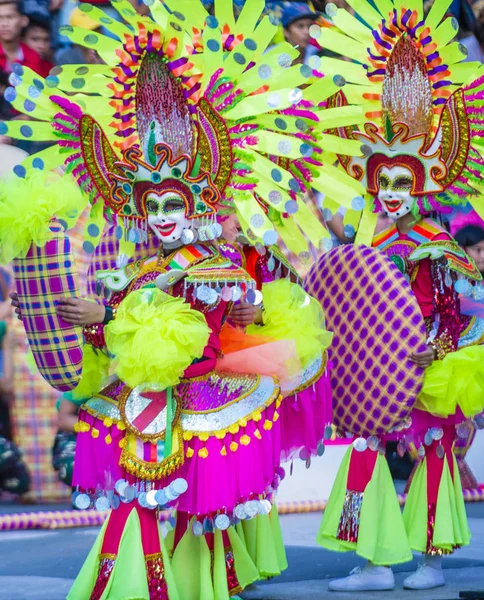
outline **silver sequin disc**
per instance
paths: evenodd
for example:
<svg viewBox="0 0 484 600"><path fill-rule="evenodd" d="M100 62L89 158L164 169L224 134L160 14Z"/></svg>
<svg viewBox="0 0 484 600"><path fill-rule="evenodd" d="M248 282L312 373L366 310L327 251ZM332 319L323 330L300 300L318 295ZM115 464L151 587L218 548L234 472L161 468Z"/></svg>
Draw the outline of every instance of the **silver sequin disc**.
<svg viewBox="0 0 484 600"><path fill-rule="evenodd" d="M444 434L444 432L442 428L436 427L434 427L430 429L430 433L432 437L432 439L438 441L442 439Z"/></svg>
<svg viewBox="0 0 484 600"><path fill-rule="evenodd" d="M328 440L331 439L331 438L333 434L333 430L331 426L329 425L325 427L324 432L324 439Z"/></svg>
<svg viewBox="0 0 484 600"><path fill-rule="evenodd" d="M222 288L221 295L224 302L230 302L232 299L232 291L231 287L227 286L225 286Z"/></svg>
<svg viewBox="0 0 484 600"><path fill-rule="evenodd" d="M84 510L88 508L89 508L91 502L89 497L87 494L81 493L76 497L75 502L75 506L79 509Z"/></svg>
<svg viewBox="0 0 484 600"><path fill-rule="evenodd" d="M133 501L136 496L136 489L133 487L135 486L127 485L124 490L123 495L128 502Z"/></svg>
<svg viewBox="0 0 484 600"><path fill-rule="evenodd" d="M320 442L318 445L317 450L317 455L321 457L322 456L323 456L325 451L325 447L324 443Z"/></svg>
<svg viewBox="0 0 484 600"><path fill-rule="evenodd" d="M153 507L157 507L158 503L156 499L157 490L150 490L150 491L146 493L146 502L149 506Z"/></svg>
<svg viewBox="0 0 484 600"><path fill-rule="evenodd" d="M156 501L158 505L162 506L166 504L168 501L164 490L157 490L155 496Z"/></svg>
<svg viewBox="0 0 484 600"><path fill-rule="evenodd" d="M425 449L423 445L421 445L418 449L417 453L420 458L426 457L425 456Z"/></svg>
<svg viewBox="0 0 484 600"><path fill-rule="evenodd" d="M235 516L240 520L243 520L247 518L247 514L245 510L244 504L240 504L235 507L234 512Z"/></svg>
<svg viewBox="0 0 484 600"><path fill-rule="evenodd" d="M219 514L215 519L214 523L216 528L217 528L223 531L227 529L230 525L230 518L225 514Z"/></svg>
<svg viewBox="0 0 484 600"><path fill-rule="evenodd" d="M353 445L354 449L359 452L362 452L366 450L368 446L366 438L360 437L355 440L354 439Z"/></svg>
<svg viewBox="0 0 484 600"><path fill-rule="evenodd" d="M436 449L436 453L439 459L443 459L445 454L445 452L444 447L440 444L439 444Z"/></svg>
<svg viewBox="0 0 484 600"><path fill-rule="evenodd" d="M373 451L377 451L380 443L380 439L376 436L370 436L367 441L368 448Z"/></svg>
<svg viewBox="0 0 484 600"><path fill-rule="evenodd" d="M199 536L203 535L203 525L199 521L195 521L192 527L192 531L194 535L198 537Z"/></svg>
<svg viewBox="0 0 484 600"><path fill-rule="evenodd" d="M102 496L98 498L97 498L94 504L96 510L103 512L109 510L110 506L109 500L106 496Z"/></svg>
<svg viewBox="0 0 484 600"><path fill-rule="evenodd" d="M426 446L430 446L432 444L433 440L432 433L429 431L428 430L424 437L424 443Z"/></svg>
<svg viewBox="0 0 484 600"><path fill-rule="evenodd" d="M242 290L237 286L235 286L232 290L232 299L235 303L236 302L242 297Z"/></svg>
<svg viewBox="0 0 484 600"><path fill-rule="evenodd" d="M178 495L180 495L184 493L188 490L188 484L186 480L182 478L178 478L171 483L170 486Z"/></svg>
<svg viewBox="0 0 484 600"><path fill-rule="evenodd" d="M260 501L260 506L259 513L263 515L266 515L270 513L272 509L272 505L270 501L266 499L264 499Z"/></svg>
<svg viewBox="0 0 484 600"><path fill-rule="evenodd" d="M258 514L259 510L259 502L255 500L251 500L251 501L246 502L244 506L247 516L251 518L256 516Z"/></svg>

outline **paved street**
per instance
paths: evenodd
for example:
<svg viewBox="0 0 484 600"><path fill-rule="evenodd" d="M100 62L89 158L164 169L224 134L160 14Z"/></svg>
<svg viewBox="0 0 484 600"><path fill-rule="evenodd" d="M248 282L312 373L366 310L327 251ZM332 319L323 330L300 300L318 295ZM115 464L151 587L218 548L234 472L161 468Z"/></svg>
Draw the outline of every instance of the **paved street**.
<svg viewBox="0 0 484 600"><path fill-rule="evenodd" d="M314 541L315 532L319 524L320 516L316 514L289 515L281 517L290 568L280 577L253 587L244 593L244 600L309 600L327 598L334 600L394 600L401 598L407 600L441 600L458 598L458 591L484 588L484 503L468 506L473 539L471 547L461 550L453 557L445 559L444 564L448 586L429 592L410 592L401 590L401 584L406 572L415 568L418 561L397 567L397 588L394 592L345 594L328 593L327 589L328 581L333 578L346 575L352 568L363 563L350 554L333 554L318 547ZM0 533L0 600L63 600L87 553L97 533L95 528L81 528L49 531L13 531Z"/></svg>

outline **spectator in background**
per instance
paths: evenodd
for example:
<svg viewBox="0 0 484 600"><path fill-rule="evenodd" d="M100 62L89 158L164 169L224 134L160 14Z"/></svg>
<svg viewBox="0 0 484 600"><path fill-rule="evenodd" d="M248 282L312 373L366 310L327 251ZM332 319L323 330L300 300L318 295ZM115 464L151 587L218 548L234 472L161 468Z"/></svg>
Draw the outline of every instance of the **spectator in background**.
<svg viewBox="0 0 484 600"><path fill-rule="evenodd" d="M22 32L29 25L29 20L23 11L23 5L21 0L0 0L0 69L7 73L11 73L13 64L18 63L31 69L36 73L44 77L48 76L48 71L40 56L22 41Z"/></svg>
<svg viewBox="0 0 484 600"><path fill-rule="evenodd" d="M59 479L70 487L72 483L77 433L76 435L75 429L78 419L79 406L84 402L76 402L71 399L69 394L64 394L58 402L58 431L56 435L52 451L53 459L53 467L58 473Z"/></svg>
<svg viewBox="0 0 484 600"><path fill-rule="evenodd" d="M484 275L484 228L477 225L467 225L457 231L454 236L457 242L475 262L479 271Z"/></svg>
<svg viewBox="0 0 484 600"><path fill-rule="evenodd" d="M8 281L4 272L0 269L0 492L8 492L12 494L21 495L25 494L29 489L30 479L26 466L23 462L21 453L12 440L13 435L10 416L10 407L13 396L13 366L14 336L9 330L8 322L11 312L8 301Z"/></svg>
<svg viewBox="0 0 484 600"><path fill-rule="evenodd" d="M320 15L311 8L308 4L301 2L289 2L283 6L281 22L283 27L285 39L293 46L297 48L299 52L299 57L293 61L296 64L306 64L310 57L317 52L317 48L310 45L310 39L309 28L313 25Z"/></svg>
<svg viewBox="0 0 484 600"><path fill-rule="evenodd" d="M103 62L96 51L92 49L77 45L72 45L58 51L56 55L56 65L73 64L102 64ZM76 7L71 14L69 24L73 27L79 27L93 31L97 31L100 29L98 23L92 19L85 13Z"/></svg>
<svg viewBox="0 0 484 600"><path fill-rule="evenodd" d="M29 18L29 22L23 33L23 42L32 49L35 50L42 60L42 68L45 72L49 72L54 65L51 61L53 52L52 45L52 38L50 26L40 21Z"/></svg>

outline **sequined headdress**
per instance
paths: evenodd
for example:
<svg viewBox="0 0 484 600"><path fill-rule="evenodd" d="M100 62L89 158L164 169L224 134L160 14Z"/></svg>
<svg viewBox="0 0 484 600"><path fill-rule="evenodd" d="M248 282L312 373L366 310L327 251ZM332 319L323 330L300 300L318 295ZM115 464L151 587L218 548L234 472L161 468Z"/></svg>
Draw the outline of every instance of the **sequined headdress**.
<svg viewBox="0 0 484 600"><path fill-rule="evenodd" d="M344 139L358 139L363 146L363 157L349 157L339 153L338 158L349 174L362 184L367 195L367 210L381 210L377 197L377 178L380 167L404 166L413 173L412 194L415 198L412 212L417 215L438 211L445 212L470 200L479 208L479 194L484 166L482 153L484 97L484 78L480 64L463 62L466 56L466 48L454 40L457 33L456 19L445 17L450 0L436 0L428 15L424 17L422 1L376 0L373 8L366 0L349 0L356 16L331 4L326 9L336 27L330 30L313 28L312 33L324 47L355 62L350 63L336 58L323 58L319 68L326 74L341 74L348 84L328 102L330 108L360 106L365 117L360 124L350 127L341 127L330 131Z"/></svg>
<svg viewBox="0 0 484 600"><path fill-rule="evenodd" d="M101 231L103 218L118 218L121 227L143 235L146 213L143 201L147 189L176 188L185 200L187 218L211 215L222 203L236 211L251 243L274 244L280 234L298 252L306 250L307 239L317 246L328 235L311 208L301 200L303 190L310 185L329 195L352 198L357 193L352 178L338 170L338 180L333 179L333 158L323 165L324 154L338 149L350 154L360 153L360 142L342 140L328 134L316 138L311 129L319 118L313 107L336 92L341 84L329 77L305 88L304 94L297 86L311 84L312 70L291 63L299 52L286 43L269 48L276 29L267 17L260 18L265 4L259 0L247 0L236 20L231 0L216 2L215 15L209 15L200 0L171 0L151 2L151 17L138 16L127 0L112 3L125 23L118 22L90 3L80 8L111 33L112 37L74 27L62 28L72 42L97 51L105 65L69 65L55 68L45 80L17 64L6 97L16 109L36 118L28 124L6 123L2 125L12 137L58 142L51 147L31 157L14 170L21 177L30 168L54 169L64 164L90 199L95 227L87 227L89 248L96 244ZM354 124L354 115L342 120L342 125Z"/></svg>

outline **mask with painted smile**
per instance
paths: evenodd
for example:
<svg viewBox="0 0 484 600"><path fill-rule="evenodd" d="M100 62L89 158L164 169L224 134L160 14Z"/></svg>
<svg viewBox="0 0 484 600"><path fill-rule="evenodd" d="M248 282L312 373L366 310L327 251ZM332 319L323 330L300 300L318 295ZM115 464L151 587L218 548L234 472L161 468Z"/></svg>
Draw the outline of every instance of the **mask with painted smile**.
<svg viewBox="0 0 484 600"><path fill-rule="evenodd" d="M186 207L183 198L175 193L171 192L166 192L160 195L154 193L150 193L146 201L146 207L148 215L148 225L163 245L168 246L181 241L181 237L184 230L190 227L190 222L186 217Z"/></svg>
<svg viewBox="0 0 484 600"><path fill-rule="evenodd" d="M396 166L391 168L382 167L378 175L378 197L387 216L393 220L397 220L410 212L414 202L414 198L411 194L413 181L413 176L411 171L404 167Z"/></svg>

